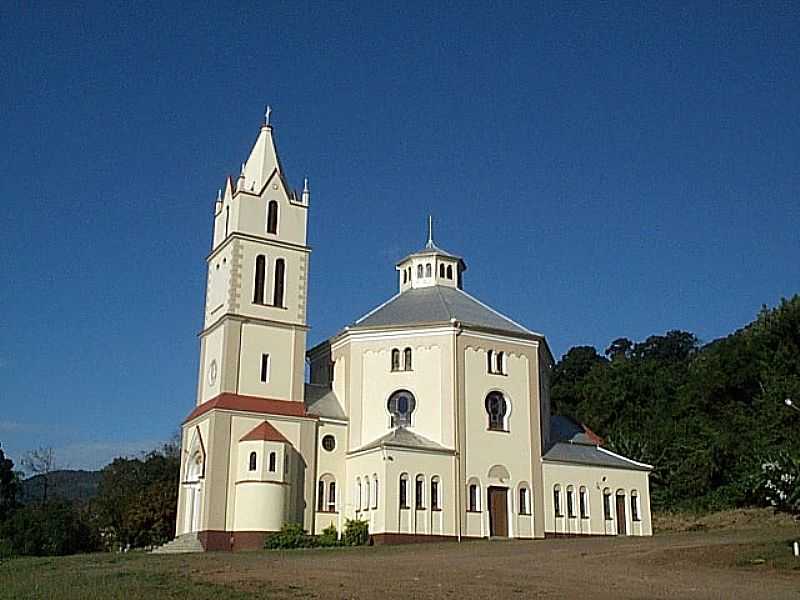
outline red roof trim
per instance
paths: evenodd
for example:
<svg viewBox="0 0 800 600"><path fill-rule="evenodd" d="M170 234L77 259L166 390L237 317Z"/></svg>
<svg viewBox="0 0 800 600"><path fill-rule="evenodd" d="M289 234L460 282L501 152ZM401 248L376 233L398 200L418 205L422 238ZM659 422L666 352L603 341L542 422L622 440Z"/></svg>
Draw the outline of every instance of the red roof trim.
<svg viewBox="0 0 800 600"><path fill-rule="evenodd" d="M196 407L186 418L184 422L188 422L214 409L219 409L266 414L309 418L316 419L314 415L306 413L304 402L298 401L289 401L247 396L229 393L223 393Z"/></svg>
<svg viewBox="0 0 800 600"><path fill-rule="evenodd" d="M274 426L267 421L264 421L240 439L240 442L247 441L267 441L291 444Z"/></svg>
<svg viewBox="0 0 800 600"><path fill-rule="evenodd" d="M604 443L604 439L595 433L584 424L581 423L581 426L584 430L586 436L594 443L598 446L602 446Z"/></svg>

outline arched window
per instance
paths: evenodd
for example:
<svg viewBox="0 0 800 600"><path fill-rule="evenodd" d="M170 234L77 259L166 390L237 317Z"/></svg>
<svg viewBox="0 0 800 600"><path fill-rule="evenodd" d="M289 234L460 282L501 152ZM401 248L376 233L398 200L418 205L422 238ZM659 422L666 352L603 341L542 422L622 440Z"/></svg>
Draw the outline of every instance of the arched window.
<svg viewBox="0 0 800 600"><path fill-rule="evenodd" d="M528 488L523 484L519 489L519 514L524 515L531 515L530 498L530 493Z"/></svg>
<svg viewBox="0 0 800 600"><path fill-rule="evenodd" d="M408 475L404 473L400 475L399 486L399 507L402 509L408 509Z"/></svg>
<svg viewBox="0 0 800 600"><path fill-rule="evenodd" d="M420 279L423 277L423 270L424 268L422 264L419 264L417 267L417 278Z"/></svg>
<svg viewBox="0 0 800 600"><path fill-rule="evenodd" d="M432 267L431 263L427 263L425 266L425 277L430 278L432 275Z"/></svg>
<svg viewBox="0 0 800 600"><path fill-rule="evenodd" d="M317 512L324 512L325 500L324 496L326 487L324 482L321 478L318 483L317 498Z"/></svg>
<svg viewBox="0 0 800 600"><path fill-rule="evenodd" d="M267 233L275 234L277 233L278 219L278 204L275 200L271 200L268 204L267 219Z"/></svg>
<svg viewBox="0 0 800 600"><path fill-rule="evenodd" d="M277 258L275 265L275 269L274 276L275 277L274 288L273 305L277 307L284 307L285 264L285 260L281 258Z"/></svg>
<svg viewBox="0 0 800 600"><path fill-rule="evenodd" d="M268 469L271 473L276 471L276 453L274 452L270 452L269 456Z"/></svg>
<svg viewBox="0 0 800 600"><path fill-rule="evenodd" d="M610 489L606 488L603 492L603 508L604 520L609 521L613 519L612 512L612 495Z"/></svg>
<svg viewBox="0 0 800 600"><path fill-rule="evenodd" d="M574 490L573 486L568 486L566 491L567 505L567 515L570 519L575 517Z"/></svg>
<svg viewBox="0 0 800 600"><path fill-rule="evenodd" d="M418 510L424 509L424 475L417 475L415 482L415 508Z"/></svg>
<svg viewBox="0 0 800 600"><path fill-rule="evenodd" d="M355 498L356 510L361 510L362 506L361 503L362 499L361 492L362 488L360 478L357 478L356 481L355 494Z"/></svg>
<svg viewBox="0 0 800 600"><path fill-rule="evenodd" d="M553 489L553 499L554 513L556 517L562 517L561 500L561 489L559 484L556 484Z"/></svg>
<svg viewBox="0 0 800 600"><path fill-rule="evenodd" d="M442 263L440 263L439 266L439 276L442 278L446 277L445 276L445 265Z"/></svg>
<svg viewBox="0 0 800 600"><path fill-rule="evenodd" d="M448 265L447 268L446 275L447 279L452 280L453 278L453 270L452 265Z"/></svg>
<svg viewBox="0 0 800 600"><path fill-rule="evenodd" d="M406 269L404 269L403 272L403 282L404 284L407 283L407 279L408 273Z"/></svg>
<svg viewBox="0 0 800 600"><path fill-rule="evenodd" d="M254 297L253 302L257 304L264 304L264 303L266 268L266 258L263 254L256 257L254 285Z"/></svg>
<svg viewBox="0 0 800 600"><path fill-rule="evenodd" d="M411 416L415 408L416 401L412 393L406 390L398 390L391 395L387 404L387 408L391 416L391 427L411 426Z"/></svg>
<svg viewBox="0 0 800 600"><path fill-rule="evenodd" d="M391 371L398 371L400 368L400 350L396 348L391 350Z"/></svg>
<svg viewBox="0 0 800 600"><path fill-rule="evenodd" d="M579 505L580 517L583 519L589 518L589 508L588 493L586 487L581 486L579 490Z"/></svg>
<svg viewBox="0 0 800 600"><path fill-rule="evenodd" d="M639 496L637 490L632 490L630 495L631 517L632 521L640 521L641 519L640 515Z"/></svg>
<svg viewBox="0 0 800 600"><path fill-rule="evenodd" d="M404 370L408 371L412 370L412 348L408 347L404 349Z"/></svg>
<svg viewBox="0 0 800 600"><path fill-rule="evenodd" d="M369 478L365 477L364 482L364 497L363 506L365 510L369 510L370 506L370 500L371 496L370 491L370 482Z"/></svg>
<svg viewBox="0 0 800 600"><path fill-rule="evenodd" d="M470 483L468 486L468 512L480 512L480 489L478 483Z"/></svg>
<svg viewBox="0 0 800 600"><path fill-rule="evenodd" d="M328 511L335 512L336 508L336 485L335 481L331 481L328 485Z"/></svg>
<svg viewBox="0 0 800 600"><path fill-rule="evenodd" d="M505 356L504 352L498 352L496 355L496 373L501 374L505 374Z"/></svg>
<svg viewBox="0 0 800 600"><path fill-rule="evenodd" d="M494 363L495 365L494 356L494 351L492 350L488 350L487 353L487 372L489 373L493 373L494 371Z"/></svg>
<svg viewBox="0 0 800 600"><path fill-rule="evenodd" d="M494 391L488 394L486 398L485 405L489 422L488 429L498 431L508 431L507 422L508 405L506 400L502 393Z"/></svg>
<svg viewBox="0 0 800 600"><path fill-rule="evenodd" d="M440 504L439 489L439 481L440 481L438 476L434 476L431 480L430 502L431 510L440 510L441 508Z"/></svg>
<svg viewBox="0 0 800 600"><path fill-rule="evenodd" d="M257 456L256 452L251 452L249 455L249 471L256 471L257 467Z"/></svg>
<svg viewBox="0 0 800 600"><path fill-rule="evenodd" d="M372 492L373 493L372 504L373 509L378 509L378 501L379 493L378 480L377 475L373 475L373 479Z"/></svg>

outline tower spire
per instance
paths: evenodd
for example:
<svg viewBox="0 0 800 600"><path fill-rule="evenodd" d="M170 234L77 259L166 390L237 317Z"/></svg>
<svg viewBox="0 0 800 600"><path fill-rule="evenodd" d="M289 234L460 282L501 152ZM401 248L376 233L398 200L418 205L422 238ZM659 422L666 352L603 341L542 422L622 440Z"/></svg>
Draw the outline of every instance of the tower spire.
<svg viewBox="0 0 800 600"><path fill-rule="evenodd" d="M265 112L265 126L269 127L271 126L270 119L272 110L270 105L266 105Z"/></svg>
<svg viewBox="0 0 800 600"><path fill-rule="evenodd" d="M426 245L426 248L430 248L434 247L433 236L433 222L432 217L430 214L428 217L428 237Z"/></svg>

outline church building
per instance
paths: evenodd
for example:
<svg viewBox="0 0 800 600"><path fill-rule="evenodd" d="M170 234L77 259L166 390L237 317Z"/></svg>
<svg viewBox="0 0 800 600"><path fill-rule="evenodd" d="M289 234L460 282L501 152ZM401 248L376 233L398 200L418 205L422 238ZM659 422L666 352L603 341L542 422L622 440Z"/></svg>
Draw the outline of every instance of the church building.
<svg viewBox="0 0 800 600"><path fill-rule="evenodd" d="M207 286L200 352L196 406L183 423L177 540L191 538L206 550L232 550L261 547L265 536L289 522L301 523L308 532L318 533L332 524L341 532L347 519L365 520L374 543L504 537L530 539L554 535L651 535L649 466L610 452L590 430L566 418L551 415L549 391L554 359L544 336L500 313L467 292L465 259L436 245L430 224L427 243L391 266L399 292L313 348L306 349L310 249L306 240L311 197L307 180L299 193L290 187L277 153L268 116L238 177L229 177L213 208L213 243L207 259Z"/></svg>

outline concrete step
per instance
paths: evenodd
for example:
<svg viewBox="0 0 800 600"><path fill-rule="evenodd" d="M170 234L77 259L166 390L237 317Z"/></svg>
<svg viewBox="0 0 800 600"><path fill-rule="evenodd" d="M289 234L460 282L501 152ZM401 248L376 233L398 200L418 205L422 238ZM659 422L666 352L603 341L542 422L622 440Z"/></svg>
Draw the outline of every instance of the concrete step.
<svg viewBox="0 0 800 600"><path fill-rule="evenodd" d="M161 554L194 553L205 551L195 533L179 535L173 540L153 550L152 553Z"/></svg>

